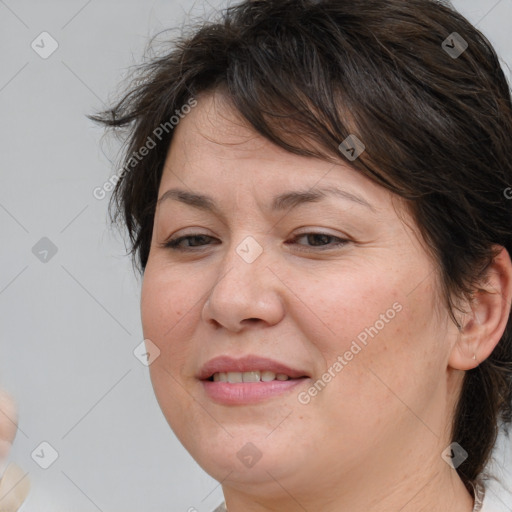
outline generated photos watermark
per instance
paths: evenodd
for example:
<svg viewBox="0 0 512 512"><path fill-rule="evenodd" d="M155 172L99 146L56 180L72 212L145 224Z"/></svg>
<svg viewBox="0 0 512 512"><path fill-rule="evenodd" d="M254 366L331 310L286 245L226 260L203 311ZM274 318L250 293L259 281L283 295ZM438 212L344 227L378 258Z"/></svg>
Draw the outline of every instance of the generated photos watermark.
<svg viewBox="0 0 512 512"><path fill-rule="evenodd" d="M376 336L394 319L397 314L402 311L403 307L399 302L395 302L385 313L380 314L379 319L375 321L373 325L362 330L352 342L349 349L343 355L339 355L336 360L322 375L315 383L306 390L299 393L297 397L299 403L306 405L326 387L328 383L332 381L354 358L358 354L368 345L369 337L373 339Z"/></svg>
<svg viewBox="0 0 512 512"><path fill-rule="evenodd" d="M149 152L157 146L157 140L161 142L165 134L169 134L179 123L197 104L197 100L192 97L180 108L175 110L175 115L171 116L167 121L161 124L153 130L152 135L148 136L144 144L138 150L133 153L124 166L118 173L112 176L100 186L94 188L93 195L97 200L101 200L105 198L108 192L112 191L123 176L130 171L145 157L149 154Z"/></svg>

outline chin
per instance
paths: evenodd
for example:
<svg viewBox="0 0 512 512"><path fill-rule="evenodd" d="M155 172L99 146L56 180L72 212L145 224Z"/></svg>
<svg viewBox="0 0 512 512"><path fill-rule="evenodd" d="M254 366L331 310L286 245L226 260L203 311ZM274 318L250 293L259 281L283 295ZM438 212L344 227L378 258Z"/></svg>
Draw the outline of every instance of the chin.
<svg viewBox="0 0 512 512"><path fill-rule="evenodd" d="M206 473L219 482L225 485L249 492L256 489L258 493L267 487L264 493L268 496L274 489L276 480L281 481L287 480L296 473L297 465L292 461L286 459L283 455L273 457L264 456L252 466L244 466L230 451L219 454L208 453L194 458Z"/></svg>
<svg viewBox="0 0 512 512"><path fill-rule="evenodd" d="M286 481L297 476L297 468L302 467L307 463L307 450L297 451L297 445L306 448L303 443L294 442L288 431L286 442L279 438L279 433L274 432L269 437L269 430L264 426L252 426L250 435L242 425L237 429L228 429L231 436L220 427L214 432L204 433L198 438L185 435L180 441L194 459L210 476L223 484L227 484L237 487L249 489L252 485L269 485L271 491L275 484L275 480Z"/></svg>

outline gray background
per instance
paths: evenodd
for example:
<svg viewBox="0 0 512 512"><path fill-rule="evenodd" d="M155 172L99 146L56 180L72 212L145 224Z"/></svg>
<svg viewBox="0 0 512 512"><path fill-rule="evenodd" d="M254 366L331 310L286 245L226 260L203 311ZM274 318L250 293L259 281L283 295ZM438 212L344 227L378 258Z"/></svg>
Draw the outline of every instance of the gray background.
<svg viewBox="0 0 512 512"><path fill-rule="evenodd" d="M2 64L0 70L1 154L0 221L2 240L0 247L0 385L16 397L20 413L19 429L10 457L28 472L32 483L31 495L21 510L42 512L187 511L193 506L199 512L212 510L222 499L221 487L200 469L171 433L154 397L147 369L132 353L143 338L139 315L140 281L134 275L129 258L124 256L123 238L107 226L107 198L97 201L91 192L115 172L110 163L118 148L115 143L101 145L102 131L84 116L101 108L114 93L128 66L139 61L149 36L165 28L180 26L187 18L205 15L226 2L214 0L208 2L115 0L0 0L0 44ZM512 0L461 0L452 3L488 36L502 58L508 78L512 61L511 25ZM60 47L48 58L43 60L30 46L43 30L51 34ZM57 460L46 470L39 467L30 456L34 450L48 460L50 449L35 450L45 440L60 454ZM57 253L42 263L31 250L45 236L57 247ZM507 464L512 466L511 445L501 438L498 455L509 457ZM495 500L512 504L512 498L496 488Z"/></svg>

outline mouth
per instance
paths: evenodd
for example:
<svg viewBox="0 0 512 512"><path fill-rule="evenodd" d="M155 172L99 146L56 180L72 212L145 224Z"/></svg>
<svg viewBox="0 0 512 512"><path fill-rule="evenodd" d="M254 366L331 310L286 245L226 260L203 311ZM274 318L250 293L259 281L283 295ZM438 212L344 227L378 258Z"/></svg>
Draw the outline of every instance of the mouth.
<svg viewBox="0 0 512 512"><path fill-rule="evenodd" d="M251 382L249 383L262 382L270 382L275 380L280 381L294 380L297 379L284 373L276 373L266 370L251 370L253 371L241 372L216 372L206 380L213 382L227 382L233 384ZM298 377L299 378L307 378L306 376Z"/></svg>
<svg viewBox="0 0 512 512"><path fill-rule="evenodd" d="M236 359L226 356L222 356L213 359L204 365L198 376L202 382L206 395L213 401L225 405L245 405L257 403L283 394L310 379L309 375L303 370L291 368L284 364L270 359L253 356L247 356L240 359Z"/></svg>

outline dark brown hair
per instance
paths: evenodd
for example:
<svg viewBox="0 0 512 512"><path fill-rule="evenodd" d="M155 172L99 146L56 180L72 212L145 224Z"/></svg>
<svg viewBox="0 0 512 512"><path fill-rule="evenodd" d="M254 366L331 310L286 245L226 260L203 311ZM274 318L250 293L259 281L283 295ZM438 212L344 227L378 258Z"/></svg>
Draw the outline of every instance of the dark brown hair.
<svg viewBox="0 0 512 512"><path fill-rule="evenodd" d="M512 183L512 111L510 91L496 54L488 40L461 15L444 3L431 0L249 0L225 9L218 20L204 21L172 40L173 48L139 66L134 80L120 101L111 109L91 118L115 129L128 129L122 174L111 199L115 220L122 218L130 237L131 251L143 272L148 258L157 194L165 158L173 133L169 121L194 96L219 89L257 132L292 153L340 161L340 142L355 134L367 148L352 164L354 168L406 200L427 247L438 264L443 293L452 316L456 298L468 298L495 255L496 246L505 247L512 254L512 204L504 192ZM506 426L512 421L512 327L510 317L506 331L490 357L473 370L467 371L453 424L452 438L469 453L467 459L457 470L468 488L484 470L497 436L500 417ZM139 160L133 158L161 126L166 126L155 147Z"/></svg>

